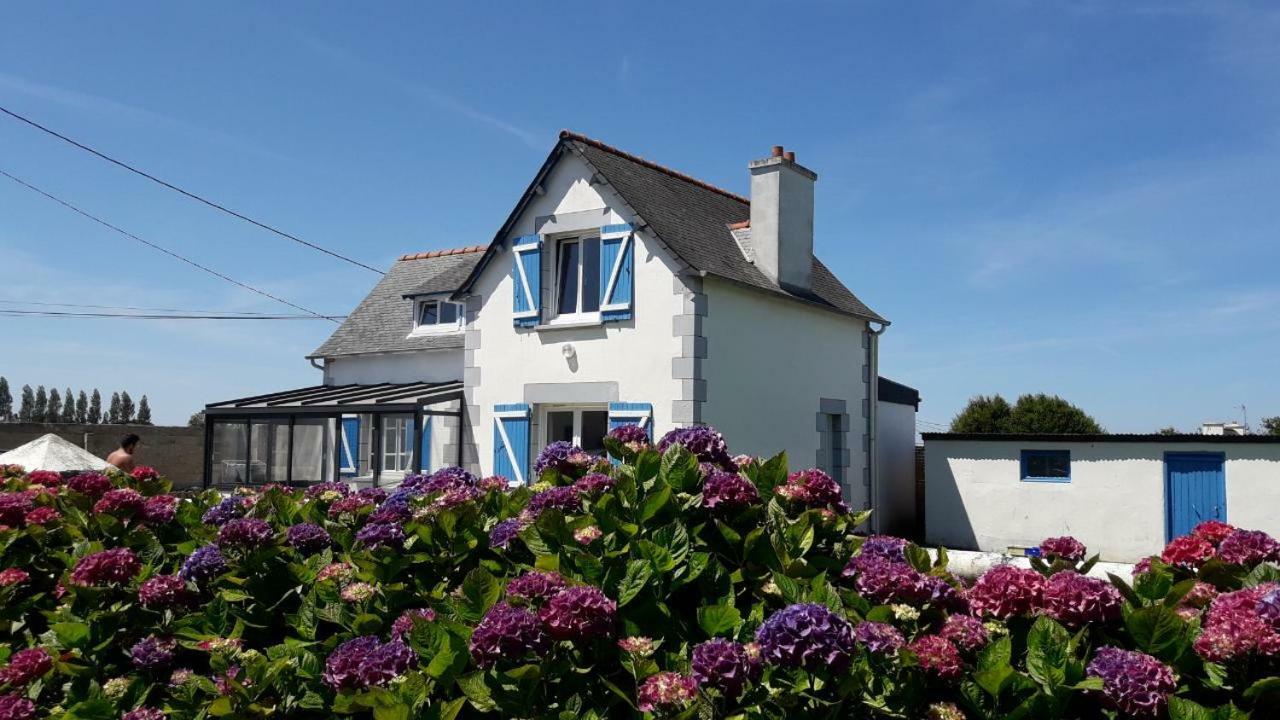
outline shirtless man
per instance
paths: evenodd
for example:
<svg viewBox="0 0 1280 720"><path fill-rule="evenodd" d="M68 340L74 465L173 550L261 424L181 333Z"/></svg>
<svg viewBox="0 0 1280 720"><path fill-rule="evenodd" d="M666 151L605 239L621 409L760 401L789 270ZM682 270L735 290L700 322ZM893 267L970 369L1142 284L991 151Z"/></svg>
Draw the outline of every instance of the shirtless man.
<svg viewBox="0 0 1280 720"><path fill-rule="evenodd" d="M107 458L107 462L126 473L132 472L135 467L134 456L135 451L141 439L137 434L129 433L121 437L119 449L112 452Z"/></svg>

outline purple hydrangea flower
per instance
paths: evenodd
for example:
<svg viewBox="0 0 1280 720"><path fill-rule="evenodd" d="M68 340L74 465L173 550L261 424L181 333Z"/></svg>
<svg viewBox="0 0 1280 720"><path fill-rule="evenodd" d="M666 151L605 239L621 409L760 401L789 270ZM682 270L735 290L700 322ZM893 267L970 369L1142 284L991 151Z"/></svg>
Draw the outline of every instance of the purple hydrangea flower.
<svg viewBox="0 0 1280 720"><path fill-rule="evenodd" d="M344 497L352 493L350 488L345 482L324 482L315 484L308 486L304 494L307 499L317 499L328 493L333 493L340 497Z"/></svg>
<svg viewBox="0 0 1280 720"><path fill-rule="evenodd" d="M33 720L36 716L36 707L33 702L17 694L5 694L0 696L0 720Z"/></svg>
<svg viewBox="0 0 1280 720"><path fill-rule="evenodd" d="M595 497L612 490L616 483L615 478L603 473L591 473L574 482L575 489L582 495L588 497Z"/></svg>
<svg viewBox="0 0 1280 720"><path fill-rule="evenodd" d="M176 642L171 639L150 636L134 644L130 651L130 657L134 666L143 670L153 671L166 668L172 664L175 656Z"/></svg>
<svg viewBox="0 0 1280 720"><path fill-rule="evenodd" d="M555 596L568 585L565 579L557 573L532 571L523 574L511 580L507 586L506 591L508 598L516 598L535 604L539 604Z"/></svg>
<svg viewBox="0 0 1280 720"><path fill-rule="evenodd" d="M102 474L93 472L87 472L74 476L66 482L69 489L95 499L100 497L114 487L109 477Z"/></svg>
<svg viewBox="0 0 1280 720"><path fill-rule="evenodd" d="M328 532L321 526L313 523L300 523L289 528L287 532L287 541L289 545L300 553L307 555L315 554L331 546L332 540Z"/></svg>
<svg viewBox="0 0 1280 720"><path fill-rule="evenodd" d="M665 453L672 445L680 445L694 455L700 463L709 463L728 471L737 471L728 450L727 445L722 435L711 426L691 426L673 430L665 434L658 443L658 452Z"/></svg>
<svg viewBox="0 0 1280 720"><path fill-rule="evenodd" d="M131 488L121 488L107 491L98 499L93 508L96 513L127 517L131 517L141 511L146 501L144 497L138 491Z"/></svg>
<svg viewBox="0 0 1280 720"><path fill-rule="evenodd" d="M366 525L357 532L355 537L357 544L370 549L385 548L396 550L402 549L405 541L405 533L401 525L388 523L374 523Z"/></svg>
<svg viewBox="0 0 1280 720"><path fill-rule="evenodd" d="M206 524L220 526L229 521L243 516L245 508L241 499L232 497L224 499L218 504L208 509L202 516L202 521Z"/></svg>
<svg viewBox="0 0 1280 720"><path fill-rule="evenodd" d="M146 498L141 513L142 518L145 522L155 525L169 524L175 520L178 499L171 495L158 495Z"/></svg>
<svg viewBox="0 0 1280 720"><path fill-rule="evenodd" d="M623 424L609 430L608 436L617 441L632 451L636 452L649 445L649 435L640 425L630 424Z"/></svg>
<svg viewBox="0 0 1280 720"><path fill-rule="evenodd" d="M247 551L258 549L269 545L274 537L274 531L268 523L260 519L254 518L239 518L230 520L223 524L217 538L217 544L223 548L232 548Z"/></svg>
<svg viewBox="0 0 1280 720"><path fill-rule="evenodd" d="M775 488L775 494L805 508L829 508L841 512L848 512L848 508L843 501L839 484L822 470L816 468L790 473L786 482Z"/></svg>
<svg viewBox="0 0 1280 720"><path fill-rule="evenodd" d="M643 712L652 713L660 717L675 715L686 709L697 696L697 684L693 678L673 672L659 672L645 679L639 688L637 694L637 708Z"/></svg>
<svg viewBox="0 0 1280 720"><path fill-rule="evenodd" d="M360 497L365 499L374 504L378 504L384 502L388 495L387 490L381 487L371 487L361 488L356 494Z"/></svg>
<svg viewBox="0 0 1280 720"><path fill-rule="evenodd" d="M1258 615L1274 629L1280 629L1280 587L1273 587L1265 592L1258 598L1256 608Z"/></svg>
<svg viewBox="0 0 1280 720"><path fill-rule="evenodd" d="M403 524L412 518L412 511L409 506L407 499L403 502L393 501L394 495L371 513L366 520L369 524Z"/></svg>
<svg viewBox="0 0 1280 720"><path fill-rule="evenodd" d="M179 576L183 579L201 585L227 572L228 568L219 548L215 545L208 545L194 551L184 562L179 572Z"/></svg>
<svg viewBox="0 0 1280 720"><path fill-rule="evenodd" d="M139 588L138 595L140 604L147 608L159 611L186 608L196 605L196 596L188 589L186 581L176 575L158 575L147 580Z"/></svg>
<svg viewBox="0 0 1280 720"><path fill-rule="evenodd" d="M759 503L760 499L756 486L748 479L738 474L715 470L704 479L702 491L702 505L711 510L735 510Z"/></svg>
<svg viewBox="0 0 1280 720"><path fill-rule="evenodd" d="M496 547L505 548L511 541L517 537L519 532L524 527L524 523L518 519L510 519L500 522L495 525L490 532L489 539L489 543L491 547Z"/></svg>
<svg viewBox="0 0 1280 720"><path fill-rule="evenodd" d="M399 638L410 633L412 630L416 621L420 620L427 623L434 622L437 616L434 610L427 608L415 608L404 611L393 623L391 634L393 638Z"/></svg>
<svg viewBox="0 0 1280 720"><path fill-rule="evenodd" d="M919 666L927 672L946 680L952 680L960 677L962 670L961 658L958 650L949 640L937 635L925 635L912 642L908 647L916 655Z"/></svg>
<svg viewBox="0 0 1280 720"><path fill-rule="evenodd" d="M1167 696L1176 689L1176 679L1171 669L1152 656L1139 652L1107 646L1099 649L1087 669L1088 674L1103 679L1103 695L1111 705L1128 715L1138 718L1154 718L1160 716L1167 702Z"/></svg>
<svg viewBox="0 0 1280 720"><path fill-rule="evenodd" d="M576 514L582 511L581 497L575 488L571 486L558 486L535 494L530 499L525 511L535 517L547 509L556 509L567 514Z"/></svg>
<svg viewBox="0 0 1280 720"><path fill-rule="evenodd" d="M561 591L542 607L539 615L551 637L560 640L587 640L612 637L616 624L617 604L597 588L586 585L569 587Z"/></svg>
<svg viewBox="0 0 1280 720"><path fill-rule="evenodd" d="M1038 547L1043 557L1050 560L1058 558L1072 562L1078 562L1084 559L1086 552L1086 546L1074 537L1068 536L1046 538Z"/></svg>
<svg viewBox="0 0 1280 720"><path fill-rule="evenodd" d="M361 636L339 645L329 657L322 675L323 682L336 689L362 689L377 686L384 686L410 669L417 662L417 654L398 638L382 644L375 636Z"/></svg>
<svg viewBox="0 0 1280 720"><path fill-rule="evenodd" d="M92 586L129 583L141 570L141 564L135 553L127 548L114 548L85 556L79 560L71 574L71 581L77 585Z"/></svg>
<svg viewBox="0 0 1280 720"><path fill-rule="evenodd" d="M767 662L785 667L802 667L811 671L829 669L833 672L843 672L855 647L852 627L845 618L816 603L792 604L774 613L757 629L756 640L760 645L762 655Z"/></svg>
<svg viewBox="0 0 1280 720"><path fill-rule="evenodd" d="M529 657L540 658L550 650L551 642L544 630L542 622L530 610L512 606L504 602L499 602L490 609L474 630L470 643L471 656L478 667L487 668L499 661L518 661Z"/></svg>
<svg viewBox="0 0 1280 720"><path fill-rule="evenodd" d="M121 716L121 720L164 720L166 716L162 710L148 707L141 707L125 713Z"/></svg>
<svg viewBox="0 0 1280 720"><path fill-rule="evenodd" d="M859 550L859 556L877 556L893 562L906 563L905 550L909 542L902 538L883 535L871 535L864 540Z"/></svg>
<svg viewBox="0 0 1280 720"><path fill-rule="evenodd" d="M939 634L953 643L962 651L973 652L985 646L989 640L989 634L983 623L977 618L970 615L952 614L946 620Z"/></svg>
<svg viewBox="0 0 1280 720"><path fill-rule="evenodd" d="M1237 529L1228 534L1218 546L1218 556L1225 562L1249 566L1280 559L1280 543L1265 532Z"/></svg>
<svg viewBox="0 0 1280 720"><path fill-rule="evenodd" d="M7 665L0 670L0 685L7 684L13 689L24 687L49 672L52 668L52 658L48 652L42 648L31 648L17 651L10 657Z"/></svg>
<svg viewBox="0 0 1280 720"><path fill-rule="evenodd" d="M875 554L859 554L850 560L842 572L842 577L853 579L858 593L875 604L888 604L898 602L919 602L926 593L923 575L904 562L895 562Z"/></svg>
<svg viewBox="0 0 1280 720"><path fill-rule="evenodd" d="M433 494L472 488L478 483L475 476L461 467L447 467L425 476L412 476L404 481L400 487L419 491L423 494Z"/></svg>
<svg viewBox="0 0 1280 720"><path fill-rule="evenodd" d="M1096 578L1088 577L1072 571L1063 571L1053 575L1045 585L1043 592L1043 604L1046 614L1070 628L1078 628L1089 623L1105 623L1120 619L1123 599L1118 590L1109 583Z"/></svg>
<svg viewBox="0 0 1280 720"><path fill-rule="evenodd" d="M548 470L555 470L563 474L568 474L583 466L582 456L588 457L581 448L566 441L555 441L547 445L539 454L534 466L535 473L539 475Z"/></svg>
<svg viewBox="0 0 1280 720"><path fill-rule="evenodd" d="M892 655L905 645L905 639L900 631L891 625L883 623L863 621L854 627L854 640L866 647L870 653Z"/></svg>
<svg viewBox="0 0 1280 720"><path fill-rule="evenodd" d="M761 670L759 662L752 659L743 645L726 639L716 638L693 647L691 660L692 676L698 686L705 689L712 688L718 690L725 698L735 699L740 696L747 682L757 679Z"/></svg>

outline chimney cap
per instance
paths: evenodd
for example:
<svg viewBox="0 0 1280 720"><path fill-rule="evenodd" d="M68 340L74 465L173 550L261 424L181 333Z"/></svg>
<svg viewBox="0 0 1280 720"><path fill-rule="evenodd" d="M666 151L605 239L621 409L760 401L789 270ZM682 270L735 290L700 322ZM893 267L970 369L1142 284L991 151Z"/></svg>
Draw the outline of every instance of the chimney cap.
<svg viewBox="0 0 1280 720"><path fill-rule="evenodd" d="M784 157L787 161L795 163L796 158L795 151L785 151Z"/></svg>
<svg viewBox="0 0 1280 720"><path fill-rule="evenodd" d="M772 146L771 157L783 157L784 153L784 148L781 144Z"/></svg>

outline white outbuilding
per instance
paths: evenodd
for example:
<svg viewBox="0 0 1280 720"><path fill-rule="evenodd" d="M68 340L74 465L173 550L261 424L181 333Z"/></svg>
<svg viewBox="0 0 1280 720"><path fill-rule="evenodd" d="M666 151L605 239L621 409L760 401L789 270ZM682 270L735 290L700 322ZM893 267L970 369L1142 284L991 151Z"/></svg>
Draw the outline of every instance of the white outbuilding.
<svg viewBox="0 0 1280 720"><path fill-rule="evenodd" d="M1160 552L1169 539L1185 534L1203 520L1218 519L1240 527L1280 534L1280 437L1253 435L1060 435L924 433L925 453L925 532L927 543L951 548L1018 553L1048 537L1071 534L1107 560L1129 562Z"/></svg>

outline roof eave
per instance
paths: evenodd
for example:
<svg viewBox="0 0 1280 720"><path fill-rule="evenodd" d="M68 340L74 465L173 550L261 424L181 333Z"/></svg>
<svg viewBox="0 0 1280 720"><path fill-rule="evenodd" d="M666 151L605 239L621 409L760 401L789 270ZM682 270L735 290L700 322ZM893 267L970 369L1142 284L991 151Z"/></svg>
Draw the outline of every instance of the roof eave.
<svg viewBox="0 0 1280 720"><path fill-rule="evenodd" d="M781 288L777 291L708 271L699 270L694 273L703 278L710 277L746 289L752 290L768 296L791 301L801 303L816 309L823 310L847 317L851 317L880 324L888 328L891 322L873 313L869 314L858 313L842 309L825 303L821 303L796 295L787 292Z"/></svg>

